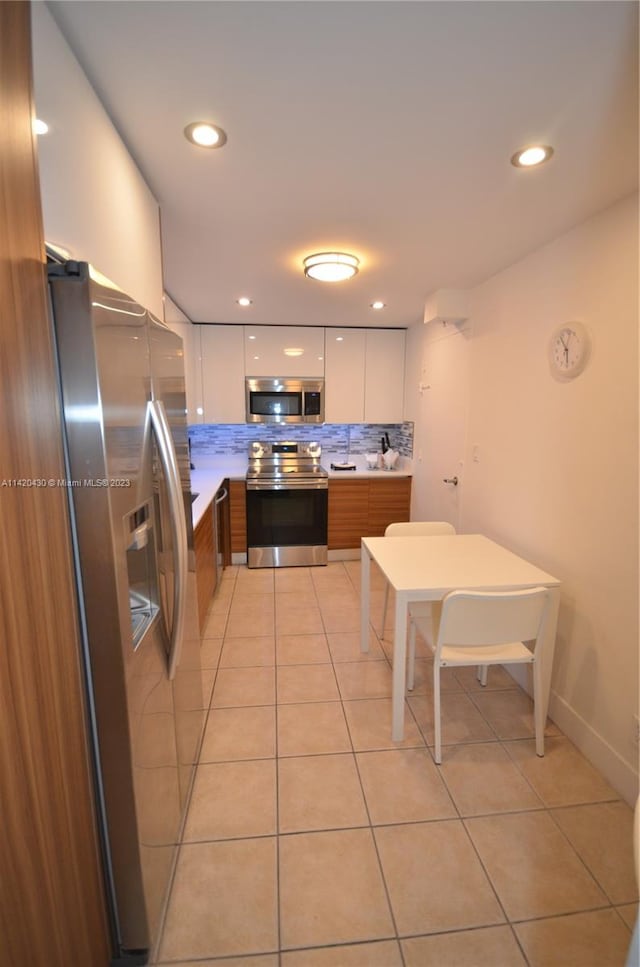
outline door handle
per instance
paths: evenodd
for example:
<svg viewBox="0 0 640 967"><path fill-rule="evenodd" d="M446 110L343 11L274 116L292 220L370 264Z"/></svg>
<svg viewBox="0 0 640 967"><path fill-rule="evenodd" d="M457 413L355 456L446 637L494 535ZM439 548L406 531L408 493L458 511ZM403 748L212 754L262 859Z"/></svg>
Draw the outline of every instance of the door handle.
<svg viewBox="0 0 640 967"><path fill-rule="evenodd" d="M443 478L443 482L457 486L458 484L458 478L459 477L455 476L452 478Z"/></svg>
<svg viewBox="0 0 640 967"><path fill-rule="evenodd" d="M170 649L168 663L168 677L173 680L180 659L184 632L187 585L188 557L186 522L181 483L173 440L163 402L155 399L148 404L152 428L155 433L160 461L165 475L170 511L174 559L174 590L173 623L170 633Z"/></svg>

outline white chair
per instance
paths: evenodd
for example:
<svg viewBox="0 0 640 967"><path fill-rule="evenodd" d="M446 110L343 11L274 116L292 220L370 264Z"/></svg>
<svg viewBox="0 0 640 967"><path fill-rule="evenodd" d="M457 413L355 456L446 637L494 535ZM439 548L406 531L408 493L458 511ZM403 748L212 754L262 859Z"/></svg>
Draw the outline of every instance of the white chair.
<svg viewBox="0 0 640 967"><path fill-rule="evenodd" d="M450 523L441 521L414 521L410 522L399 522L389 524L385 530L385 536L431 536L455 534L456 530ZM410 613L414 613L427 617L430 613L430 602L420 602L410 605ZM385 588L381 631L379 637L383 640L388 606L389 586L387 581Z"/></svg>
<svg viewBox="0 0 640 967"><path fill-rule="evenodd" d="M410 632L410 653L412 638L414 650L416 629L421 632L434 654L434 689L435 762L441 764L440 668L444 667L479 665L482 669L494 664L528 663L533 665L534 712L536 752L540 757L544 755L544 721L542 716L541 687L540 640L548 608L549 592L547 588L538 587L513 592L474 592L463 590L450 592L443 600L435 646L429 640L431 621L420 616L412 618ZM525 645L524 641L535 642L532 651Z"/></svg>

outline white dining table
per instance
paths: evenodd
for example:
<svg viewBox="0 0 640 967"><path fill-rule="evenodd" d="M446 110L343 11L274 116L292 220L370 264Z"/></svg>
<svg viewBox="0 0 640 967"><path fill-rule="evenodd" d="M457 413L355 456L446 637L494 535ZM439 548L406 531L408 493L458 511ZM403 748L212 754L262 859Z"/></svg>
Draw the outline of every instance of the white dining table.
<svg viewBox="0 0 640 967"><path fill-rule="evenodd" d="M439 601L451 590L503 591L538 586L548 587L552 592L546 624L541 641L542 701L545 720L548 708L560 593L558 579L481 534L422 536L365 537L361 542L361 651L369 651L370 594L371 560L375 561L395 592L395 609L392 698L392 740L401 741L404 736L404 703L406 683L407 622L409 604L420 601Z"/></svg>

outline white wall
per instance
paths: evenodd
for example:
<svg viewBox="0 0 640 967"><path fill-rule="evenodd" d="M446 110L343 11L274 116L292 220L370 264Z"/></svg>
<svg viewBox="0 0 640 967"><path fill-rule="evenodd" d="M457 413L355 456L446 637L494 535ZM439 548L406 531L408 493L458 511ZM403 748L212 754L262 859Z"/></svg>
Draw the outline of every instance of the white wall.
<svg viewBox="0 0 640 967"><path fill-rule="evenodd" d="M460 530L483 532L563 580L550 715L631 803L638 793L638 747L634 740L634 715L638 715L638 199L635 195L606 210L477 287L471 294L471 337L466 344L468 371L465 457L460 492ZM586 324L592 335L593 355L584 373L568 384L555 381L550 374L547 353L550 334L557 325L576 319ZM411 329L408 359L429 358L428 326ZM422 436L424 420L416 424L415 447L428 445ZM424 464L416 464L416 487L426 475ZM448 375L454 383L462 378L459 367ZM408 403L419 413L416 395Z"/></svg>
<svg viewBox="0 0 640 967"><path fill-rule="evenodd" d="M162 270L158 205L44 3L32 3L33 58L36 113L50 125L49 133L38 138L39 165L45 234L47 241L61 245L76 258L90 262L120 288L162 318Z"/></svg>

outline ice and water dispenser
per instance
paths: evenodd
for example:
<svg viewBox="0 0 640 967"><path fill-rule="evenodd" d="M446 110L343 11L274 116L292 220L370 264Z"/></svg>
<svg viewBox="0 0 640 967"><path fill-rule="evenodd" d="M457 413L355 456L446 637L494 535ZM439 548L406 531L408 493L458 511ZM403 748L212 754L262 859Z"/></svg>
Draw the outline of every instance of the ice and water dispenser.
<svg viewBox="0 0 640 967"><path fill-rule="evenodd" d="M159 611L159 603L155 542L152 515L149 503L145 503L125 517L126 553L133 646L137 646Z"/></svg>

